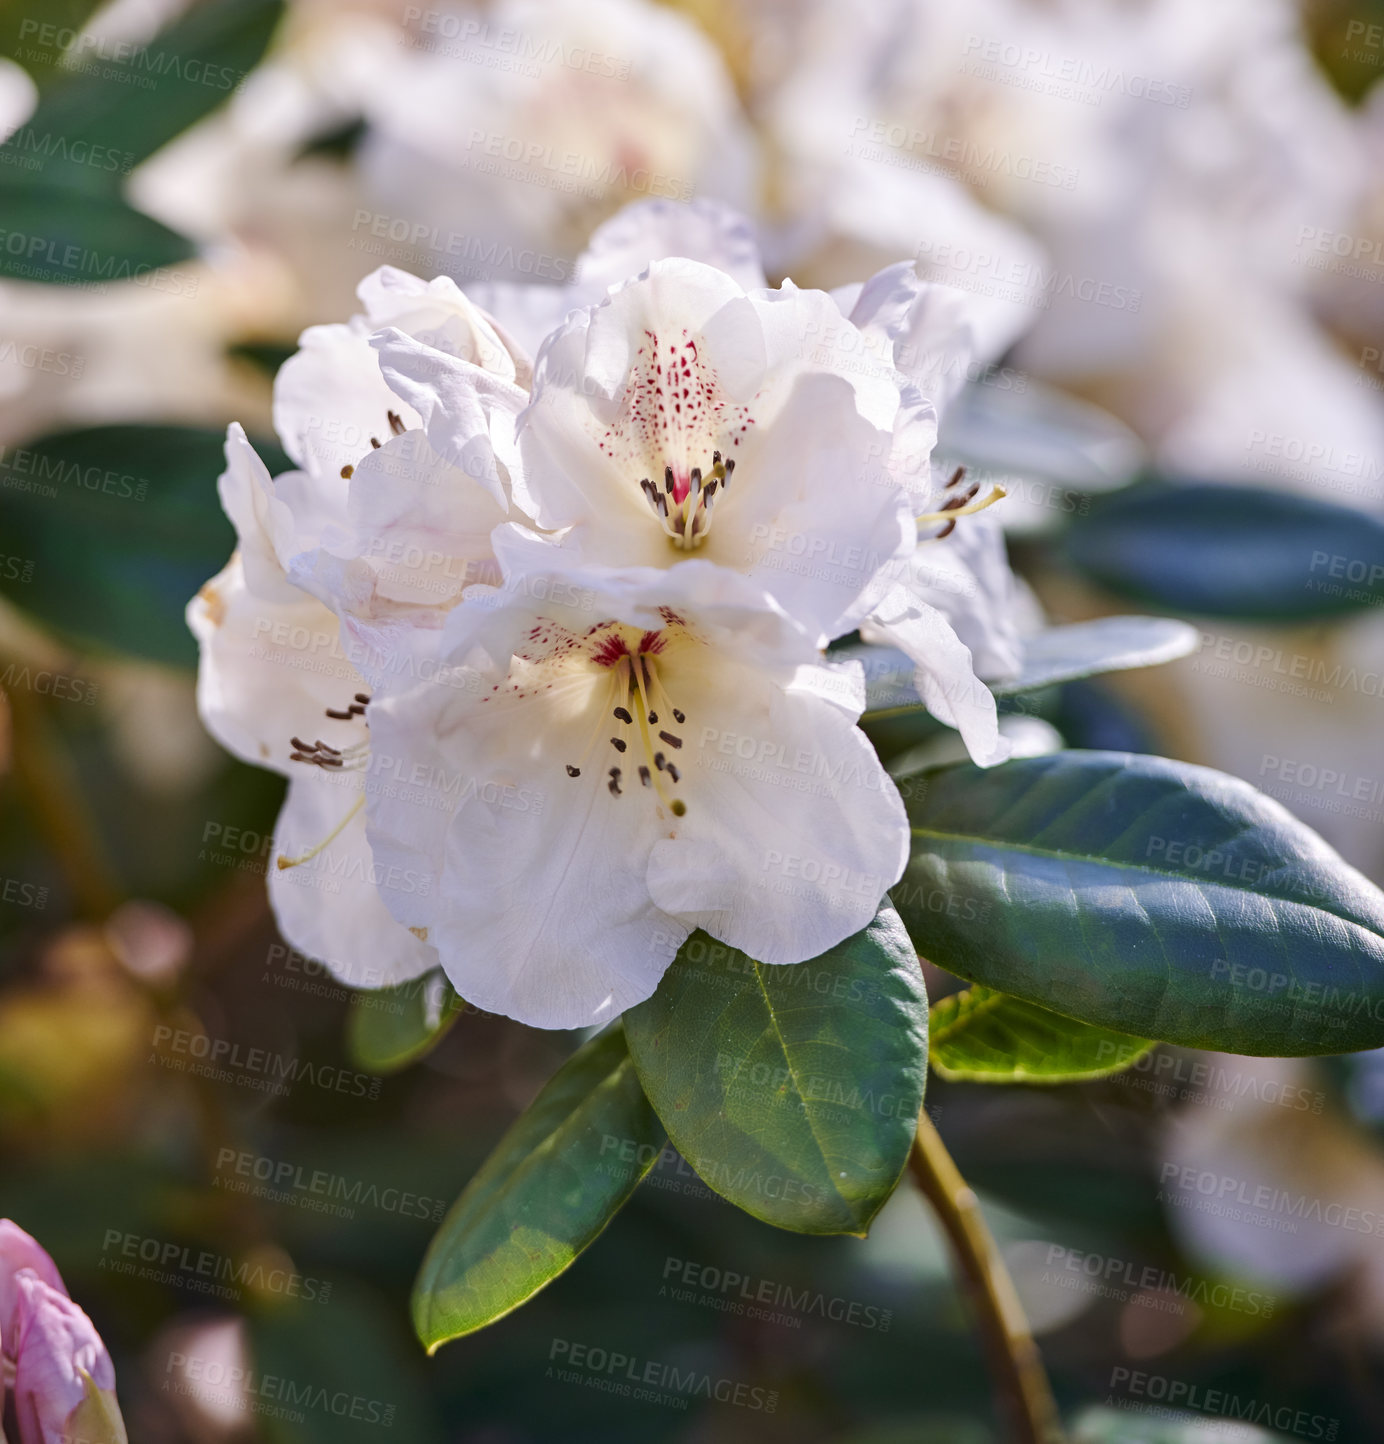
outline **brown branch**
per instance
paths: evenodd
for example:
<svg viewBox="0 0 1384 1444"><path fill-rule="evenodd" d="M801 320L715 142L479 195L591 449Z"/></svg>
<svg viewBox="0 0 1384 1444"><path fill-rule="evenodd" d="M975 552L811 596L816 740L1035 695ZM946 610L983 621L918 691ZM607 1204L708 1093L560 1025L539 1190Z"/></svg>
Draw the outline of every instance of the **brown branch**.
<svg viewBox="0 0 1384 1444"><path fill-rule="evenodd" d="M974 1191L966 1184L925 1110L921 1115L909 1166L946 1232L985 1345L991 1369L1015 1444L1063 1444L1060 1420L1039 1353L1011 1279L981 1213Z"/></svg>

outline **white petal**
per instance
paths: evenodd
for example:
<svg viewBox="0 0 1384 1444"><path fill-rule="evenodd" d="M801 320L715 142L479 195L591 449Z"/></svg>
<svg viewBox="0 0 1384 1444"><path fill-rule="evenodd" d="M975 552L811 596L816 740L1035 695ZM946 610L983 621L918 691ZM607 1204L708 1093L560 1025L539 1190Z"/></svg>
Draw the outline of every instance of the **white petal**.
<svg viewBox="0 0 1384 1444"><path fill-rule="evenodd" d="M636 276L654 261L676 257L699 261L725 272L746 291L767 285L752 223L737 210L717 200L699 198L686 205L662 199L639 201L628 206L595 230L577 265L577 276L584 287L606 289Z"/></svg>
<svg viewBox="0 0 1384 1444"><path fill-rule="evenodd" d="M511 484L519 469L519 456L514 426L529 397L520 388L470 362L445 354L392 328L385 328L372 339L388 384L420 417L432 450L487 489L499 506L508 508Z"/></svg>
<svg viewBox="0 0 1384 1444"><path fill-rule="evenodd" d="M349 323L309 327L299 338L300 350L281 366L274 383L273 423L286 451L299 467L321 478L336 478L344 467L355 464L371 447L371 437L382 441L391 434L389 411L399 414L407 427L419 424L416 413L405 406L387 384L370 343L370 324L359 316Z"/></svg>
<svg viewBox="0 0 1384 1444"><path fill-rule="evenodd" d="M392 917L382 898L395 891L408 892L428 883L422 875L376 864L367 841L363 803L365 778L361 773L332 774L303 766L293 780L275 831L274 858L269 870L269 892L276 920L285 939L300 951L325 964L336 978L353 987L374 988L405 982L438 966L436 950ZM305 858L294 866L282 867L280 861ZM330 836L332 840L314 854L314 850Z"/></svg>
<svg viewBox="0 0 1384 1444"><path fill-rule="evenodd" d="M366 560L374 576L376 596L384 600L440 606L457 599L466 586L497 579L489 534L506 519L506 512L483 486L437 455L421 430L407 432L361 458L351 480L348 506L354 553Z"/></svg>
<svg viewBox="0 0 1384 1444"><path fill-rule="evenodd" d="M535 699L513 700L507 695L425 688L372 714L373 742L384 755L405 757L429 779L428 794L370 795L369 833L380 863L403 875L432 868L436 899L394 893L389 900L397 916L429 918L429 935L455 988L474 1005L544 1028L580 1027L607 1020L650 995L688 930L662 914L649 897L642 870L658 830L657 814L639 795L612 796L598 762L574 780L565 768L590 748L594 722L615 730L578 687ZM452 737L452 746L419 743L420 736ZM431 805L445 799L452 810L443 813Z"/></svg>
<svg viewBox="0 0 1384 1444"><path fill-rule="evenodd" d="M891 439L857 412L853 388L839 376L814 374L800 376L776 417L746 440L733 488L717 501L711 531L697 554L707 560L748 573L823 642L852 629L867 609L869 587L876 574L891 562L901 566L916 545L917 529L908 496L884 469Z"/></svg>
<svg viewBox="0 0 1384 1444"><path fill-rule="evenodd" d="M340 749L362 738L362 725L328 719L326 709L343 710L367 684L342 649L337 618L315 599L293 588L294 602L267 601L248 590L239 553L218 576L207 582L187 607L187 623L199 642L198 710L204 724L220 743L245 761L293 776L302 765L289 762L292 736L311 742L321 739Z"/></svg>
<svg viewBox="0 0 1384 1444"><path fill-rule="evenodd" d="M236 530L247 585L264 599L292 604L300 600L298 591L286 580L285 563L295 550L295 522L288 507L276 498L274 484L265 466L250 444L240 423L229 425L225 444L226 468L218 480L218 492L224 509Z"/></svg>
<svg viewBox="0 0 1384 1444"><path fill-rule="evenodd" d="M996 705L992 692L977 678L969 649L962 643L941 611L915 599L902 587L893 588L860 629L865 640L899 647L916 664L915 687L928 708L940 721L959 730L975 763L987 767L1006 759L1012 750L999 731Z"/></svg>
<svg viewBox="0 0 1384 1444"><path fill-rule="evenodd" d="M940 412L965 385L972 366L978 371L997 357L980 353L974 304L966 291L921 279L912 263L904 262L883 269L863 284L846 314L866 335L878 335L888 346L896 366Z"/></svg>
<svg viewBox="0 0 1384 1444"><path fill-rule="evenodd" d="M976 674L988 681L1010 678L1018 672L1023 651L1019 624L1025 612L1015 578L1008 565L1002 529L994 513L1004 510L1002 505L982 515L963 518L948 537L921 542L901 564L889 567L887 575L901 582L914 597L941 612L971 654Z"/></svg>
<svg viewBox="0 0 1384 1444"><path fill-rule="evenodd" d="M363 279L357 292L373 330L391 326L441 351L477 365L506 381L516 382L532 371L526 353L505 338L494 321L447 276L440 276L426 282L397 268L385 266Z"/></svg>
<svg viewBox="0 0 1384 1444"><path fill-rule="evenodd" d="M697 716L706 718L681 754L688 810L676 837L659 840L650 859L647 885L656 903L690 927L699 926L762 963L791 964L815 957L867 925L908 860L909 830L902 803L868 741L841 709L760 669L722 666L697 698Z"/></svg>

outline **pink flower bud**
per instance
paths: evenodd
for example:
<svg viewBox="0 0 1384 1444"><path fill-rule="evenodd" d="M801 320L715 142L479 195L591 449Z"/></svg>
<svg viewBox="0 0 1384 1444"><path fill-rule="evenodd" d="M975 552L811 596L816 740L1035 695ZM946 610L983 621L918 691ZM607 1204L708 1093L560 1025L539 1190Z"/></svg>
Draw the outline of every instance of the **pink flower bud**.
<svg viewBox="0 0 1384 1444"><path fill-rule="evenodd" d="M18 1292L15 1280L21 1270L26 1270L63 1295L67 1292L54 1262L32 1236L7 1219L0 1219L0 1352L12 1360L15 1352L9 1337L15 1325L14 1315L18 1304Z"/></svg>
<svg viewBox="0 0 1384 1444"><path fill-rule="evenodd" d="M19 1444L127 1444L127 1436L115 1396L115 1375L110 1356L90 1319L69 1297L51 1257L28 1235L7 1220L0 1222L0 1361L0 1411L3 1407L3 1381L10 1378Z"/></svg>

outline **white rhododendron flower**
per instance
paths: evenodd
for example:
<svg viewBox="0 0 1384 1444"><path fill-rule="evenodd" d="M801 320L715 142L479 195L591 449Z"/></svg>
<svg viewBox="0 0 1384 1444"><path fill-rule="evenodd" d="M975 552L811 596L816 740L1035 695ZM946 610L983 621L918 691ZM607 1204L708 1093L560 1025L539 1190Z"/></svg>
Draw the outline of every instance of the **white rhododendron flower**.
<svg viewBox="0 0 1384 1444"><path fill-rule="evenodd" d="M748 574L824 643L875 619L919 667L918 689L941 719L960 729L975 759L985 765L1007 756L992 700L946 617L910 581L920 528L928 539L996 497L935 487L928 460L936 437L936 409L912 378L951 395L958 366L977 344L955 295L921 281L909 265L895 265L838 298L793 286L748 288L712 262L658 257L594 305L579 306L541 345L531 401L519 421L519 463L512 475L514 503L554 537L552 565L673 565L692 554ZM479 405L489 383L474 370L387 328L376 339L384 372L425 416L432 445L443 454L463 452L489 424ZM702 207L696 240L706 255L729 252L747 279L758 270L744 251L743 222L723 208ZM670 236L665 207L645 206L626 213L621 252L641 258ZM644 220L650 229L644 246L628 236Z"/></svg>
<svg viewBox="0 0 1384 1444"><path fill-rule="evenodd" d="M470 1002L544 1027L572 1027L606 1020L650 995L685 937L697 926L767 964L791 964L816 956L866 926L907 861L909 835L901 801L856 720L865 704L861 669L823 662L812 635L744 576L695 558L671 570L588 567L548 576L536 571L553 549L522 539L505 547L506 585L466 600L447 621L445 657L457 666L446 676L371 704L372 744L431 780L426 803L389 790L368 794L369 836L380 868L429 884L386 894L394 913L436 948L452 983Z"/></svg>
<svg viewBox="0 0 1384 1444"><path fill-rule="evenodd" d="M464 359L522 400L516 377L527 378L528 362L448 280L421 281L386 268L361 284L367 316L309 330L276 383L275 417L284 445L301 469L272 479L238 426L231 427L220 496L238 534L237 553L189 606L188 622L201 644L198 695L202 717L217 739L242 758L290 777L290 791L276 833L269 894L287 939L356 985L376 986L413 977L437 965L432 949L394 922L380 897L383 878L368 852L363 815L365 767L371 761L364 715L373 687L422 670L445 613L467 586L500 576L490 546L490 531L509 516L505 463L479 441L466 458L473 475L431 452L413 409L385 385L368 339L373 326L389 321Z"/></svg>
<svg viewBox="0 0 1384 1444"><path fill-rule="evenodd" d="M427 283L386 267L362 283L363 316L308 330L275 384L275 423L297 469L273 480L235 427L221 490L240 548L188 612L203 649L198 697L209 727L237 755L291 777L269 887L285 937L357 986L401 981L440 965L469 1002L549 1027L589 1025L648 996L687 933L699 926L766 963L803 962L866 926L905 863L909 835L899 799L856 721L865 703L863 668L823 656L828 643L855 631L907 654L920 696L985 765L1008 756L993 697L976 673L1014 670L1012 582L996 530L968 534L974 513L999 495L931 471L938 399L953 396L979 343L965 297L925 283L907 262L837 294L767 285L747 221L721 205L643 202L602 226L570 287L486 287L499 320L444 279ZM533 365L515 335L541 342Z"/></svg>

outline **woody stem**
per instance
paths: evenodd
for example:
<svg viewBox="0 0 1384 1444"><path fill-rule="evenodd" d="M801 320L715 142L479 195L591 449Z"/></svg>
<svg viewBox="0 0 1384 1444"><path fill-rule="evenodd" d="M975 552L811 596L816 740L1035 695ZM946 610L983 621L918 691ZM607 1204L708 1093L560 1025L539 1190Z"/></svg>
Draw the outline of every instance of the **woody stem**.
<svg viewBox="0 0 1384 1444"><path fill-rule="evenodd" d="M989 1359L990 1366L1015 1444L1063 1444L1059 1416L1039 1353L1011 1279L981 1213L975 1193L963 1179L925 1110L921 1114L909 1163L915 1178L946 1232Z"/></svg>

